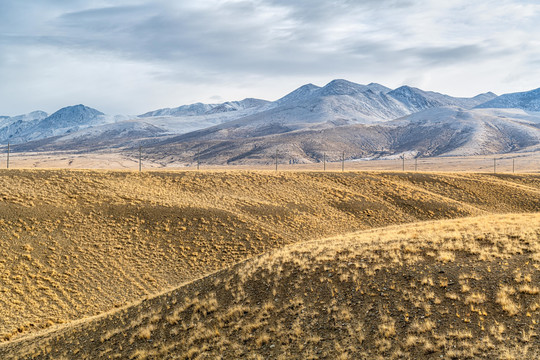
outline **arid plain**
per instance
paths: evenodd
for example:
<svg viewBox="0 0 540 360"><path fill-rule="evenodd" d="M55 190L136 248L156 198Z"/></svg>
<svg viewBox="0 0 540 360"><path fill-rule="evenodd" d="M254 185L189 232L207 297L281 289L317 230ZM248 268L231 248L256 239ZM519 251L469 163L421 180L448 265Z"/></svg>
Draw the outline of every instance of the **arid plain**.
<svg viewBox="0 0 540 360"><path fill-rule="evenodd" d="M533 174L453 172L349 171L344 172L216 170L192 171L149 171L11 169L0 171L0 337L0 359L161 359L238 359L302 359L443 358L530 359L540 357L540 175Z"/></svg>

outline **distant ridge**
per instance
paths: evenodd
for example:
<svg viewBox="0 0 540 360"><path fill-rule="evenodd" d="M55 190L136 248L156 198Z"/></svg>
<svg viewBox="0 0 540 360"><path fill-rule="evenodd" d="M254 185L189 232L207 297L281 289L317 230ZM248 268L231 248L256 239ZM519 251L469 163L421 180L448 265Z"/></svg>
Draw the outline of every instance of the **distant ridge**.
<svg viewBox="0 0 540 360"><path fill-rule="evenodd" d="M454 97L405 85L393 90L379 83L359 84L343 79L334 79L322 87L309 83L301 86L273 102L254 98L213 104L198 103L154 110L140 115L111 116L81 104L63 108L50 115L40 111L21 116L0 118L0 142L15 144L12 151L113 151L138 148L139 144L145 144L148 154L157 158L193 162L193 148L211 148L206 155L216 164L227 163L267 163L275 154L275 150L285 148L284 155L296 162L320 161L322 148L346 150L351 158L385 158L404 155L413 156L478 155L540 150L540 115L532 113L540 110L540 89L497 97L493 92L487 92L470 98Z"/></svg>
<svg viewBox="0 0 540 360"><path fill-rule="evenodd" d="M479 108L516 108L536 112L540 111L540 88L534 90L523 92L505 94L491 100L478 105Z"/></svg>
<svg viewBox="0 0 540 360"><path fill-rule="evenodd" d="M241 110L246 109L263 106L271 102L253 98L247 98L240 101L227 102L219 104L209 104L197 103L188 105L184 105L174 108L167 108L155 110L138 116L141 117L170 116L195 116Z"/></svg>
<svg viewBox="0 0 540 360"><path fill-rule="evenodd" d="M86 124L105 114L93 108L80 104L78 105L65 107L61 109L44 119L41 123L44 126L55 127L60 128L65 127L69 127L75 125L82 125Z"/></svg>

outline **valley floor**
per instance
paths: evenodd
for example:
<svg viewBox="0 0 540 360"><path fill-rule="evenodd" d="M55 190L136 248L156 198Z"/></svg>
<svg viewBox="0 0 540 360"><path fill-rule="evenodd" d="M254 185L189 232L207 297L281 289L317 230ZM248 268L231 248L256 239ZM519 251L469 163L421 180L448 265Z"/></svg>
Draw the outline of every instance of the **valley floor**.
<svg viewBox="0 0 540 360"><path fill-rule="evenodd" d="M346 171L400 171L404 166L406 171L423 171L467 172L540 173L540 151L490 155L420 158L416 160L407 154L405 164L399 156L391 157L385 160L347 159L343 165L341 161L326 162L326 171L341 171L343 166ZM54 152L52 153L21 153L11 154L10 161L10 168L29 169L33 168L68 169L82 169L137 170L139 165L138 157L130 152L120 152L116 153L106 152L86 153L82 154L66 152ZM195 160L188 163L175 160L174 153L159 159L148 159L143 155L142 166L144 170L196 170L197 164ZM228 165L220 165L203 162L199 165L201 170L275 170L275 159L269 158L266 162L258 160L256 164L244 163L232 163ZM324 170L325 166L322 162L309 164L290 164L286 161L279 161L277 170L290 171L317 171ZM328 158L341 159L342 153L329 153ZM0 159L0 167L5 168L6 164L5 154Z"/></svg>

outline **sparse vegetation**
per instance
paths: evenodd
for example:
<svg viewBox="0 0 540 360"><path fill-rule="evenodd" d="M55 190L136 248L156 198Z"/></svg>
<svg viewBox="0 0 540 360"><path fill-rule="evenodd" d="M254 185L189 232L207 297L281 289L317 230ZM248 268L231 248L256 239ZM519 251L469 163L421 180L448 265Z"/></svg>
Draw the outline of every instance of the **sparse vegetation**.
<svg viewBox="0 0 540 360"><path fill-rule="evenodd" d="M540 320L540 214L540 177L534 176L455 174L203 172L199 173L148 173L73 171L18 170L0 173L1 216L0 255L0 309L5 316L0 328L5 343L0 345L1 359L38 358L287 358L534 358L539 356L538 327ZM102 313L97 317L55 327L51 326ZM513 212L506 215L485 215L495 212Z"/></svg>

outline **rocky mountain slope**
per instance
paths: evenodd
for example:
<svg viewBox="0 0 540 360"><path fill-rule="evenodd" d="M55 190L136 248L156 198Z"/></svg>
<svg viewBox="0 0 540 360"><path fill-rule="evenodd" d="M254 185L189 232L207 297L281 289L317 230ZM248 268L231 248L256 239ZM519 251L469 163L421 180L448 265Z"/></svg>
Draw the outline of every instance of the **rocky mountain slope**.
<svg viewBox="0 0 540 360"><path fill-rule="evenodd" d="M151 111L138 116L142 118L148 117L163 116L173 116L177 117L186 116L197 116L228 112L233 111L237 111L254 108L259 108L270 103L269 101L251 98L247 98L240 101L235 101L218 104L208 104L198 103L180 106L175 108L167 108Z"/></svg>
<svg viewBox="0 0 540 360"><path fill-rule="evenodd" d="M425 110L396 120L373 124L348 124L340 126L323 126L316 124L292 130L272 124L265 127L254 127L249 122L245 123L241 120L163 140L154 144L149 144L145 151L150 158L156 159L163 158L165 154L176 154L175 159L186 164L193 163L197 152L200 160L209 164L247 164L252 163L265 164L274 163L277 151L279 163L306 163L322 161L324 156L329 161L340 161L344 151L346 160L397 157L401 156L412 157L481 155L532 150L540 141L540 117L532 116L521 110L479 109L466 110L458 107L444 107Z"/></svg>
<svg viewBox="0 0 540 360"><path fill-rule="evenodd" d="M177 162L192 163L197 150L202 149L208 162L223 163L274 162L276 149L285 162L306 162L321 161L324 152L345 153L349 159L403 156L477 155L532 150L540 144L538 115L532 112L540 101L540 90L500 96L490 93L481 94L471 98L459 98L406 86L393 89L374 83L363 85L340 79L336 79L321 87L311 84L302 86L274 102L250 98L221 104L195 104L155 110L138 116L112 117L82 105L64 108L49 116L39 111L25 116L0 119L0 141L20 144L13 151L90 151L125 148L134 151L141 144L145 146L145 153L154 159L168 158Z"/></svg>
<svg viewBox="0 0 540 360"><path fill-rule="evenodd" d="M528 111L536 112L540 112L540 88L531 91L506 94L496 98L478 105L479 108L513 108L520 109Z"/></svg>

